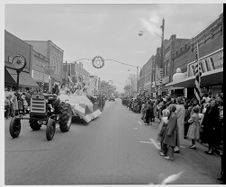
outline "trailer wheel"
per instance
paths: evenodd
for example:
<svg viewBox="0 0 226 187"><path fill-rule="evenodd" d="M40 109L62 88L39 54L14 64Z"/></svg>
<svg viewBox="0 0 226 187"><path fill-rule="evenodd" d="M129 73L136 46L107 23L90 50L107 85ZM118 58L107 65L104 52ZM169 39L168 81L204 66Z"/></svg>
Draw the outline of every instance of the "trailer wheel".
<svg viewBox="0 0 226 187"><path fill-rule="evenodd" d="M72 117L72 113L71 106L68 104L63 104L61 107L61 112L60 116L59 121L60 130L63 132L65 132L69 131L70 127L71 127Z"/></svg>
<svg viewBox="0 0 226 187"><path fill-rule="evenodd" d="M46 132L46 137L48 141L52 140L55 134L56 126L55 121L52 119L50 117L47 123Z"/></svg>
<svg viewBox="0 0 226 187"><path fill-rule="evenodd" d="M12 137L13 138L17 138L19 136L21 129L21 119L16 117L14 117L13 119L12 117L9 128L10 134Z"/></svg>
<svg viewBox="0 0 226 187"><path fill-rule="evenodd" d="M41 126L41 125L38 124L38 120L31 118L29 120L30 127L35 131L36 131L40 130Z"/></svg>

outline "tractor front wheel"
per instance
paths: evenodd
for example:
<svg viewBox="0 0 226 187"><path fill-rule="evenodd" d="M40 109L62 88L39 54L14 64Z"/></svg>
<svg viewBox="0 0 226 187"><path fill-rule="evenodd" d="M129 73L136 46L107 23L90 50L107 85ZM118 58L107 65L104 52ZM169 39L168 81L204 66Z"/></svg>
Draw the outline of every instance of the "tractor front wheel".
<svg viewBox="0 0 226 187"><path fill-rule="evenodd" d="M68 104L64 104L61 109L61 112L59 122L60 130L63 132L65 132L69 131L70 127L71 127L72 117L72 113L71 106Z"/></svg>
<svg viewBox="0 0 226 187"><path fill-rule="evenodd" d="M55 120L54 120L50 118L49 119L47 123L46 132L46 137L48 141L52 140L55 134L56 129L56 125Z"/></svg>
<svg viewBox="0 0 226 187"><path fill-rule="evenodd" d="M19 136L21 129L21 119L16 117L14 117L13 119L12 117L9 128L10 134L12 137L13 138L17 138Z"/></svg>

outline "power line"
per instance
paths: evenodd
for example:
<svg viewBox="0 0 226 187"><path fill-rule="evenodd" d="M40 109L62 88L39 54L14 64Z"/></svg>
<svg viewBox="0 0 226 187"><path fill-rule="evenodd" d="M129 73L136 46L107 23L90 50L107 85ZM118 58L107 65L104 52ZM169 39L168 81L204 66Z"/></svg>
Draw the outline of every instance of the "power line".
<svg viewBox="0 0 226 187"><path fill-rule="evenodd" d="M121 64L124 65L137 68L137 66L136 66L122 62L119 61L114 59L104 59L106 60L113 61Z"/></svg>

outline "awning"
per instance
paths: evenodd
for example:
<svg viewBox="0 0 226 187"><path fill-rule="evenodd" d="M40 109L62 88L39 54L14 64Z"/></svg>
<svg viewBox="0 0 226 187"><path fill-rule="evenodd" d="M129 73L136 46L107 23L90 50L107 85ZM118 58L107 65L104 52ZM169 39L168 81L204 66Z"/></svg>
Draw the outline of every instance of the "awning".
<svg viewBox="0 0 226 187"><path fill-rule="evenodd" d="M23 72L21 72L19 78L19 87L38 87L37 83L36 83L30 75L30 74ZM17 74L16 70L11 69L7 68L6 67L6 71L8 71L10 77L11 75L11 79L13 79L15 86L17 82ZM9 77L4 77L7 78L5 81L6 83L8 80L8 78Z"/></svg>
<svg viewBox="0 0 226 187"><path fill-rule="evenodd" d="M209 86L212 85L223 84L223 68L220 68L215 70L203 73L201 79L201 87ZM195 76L192 76L179 81L172 82L166 85L167 87L170 86L182 87L187 88L191 88L195 87Z"/></svg>
<svg viewBox="0 0 226 187"><path fill-rule="evenodd" d="M169 92L171 90L175 90L184 89L184 87L180 87L172 86L168 88Z"/></svg>
<svg viewBox="0 0 226 187"><path fill-rule="evenodd" d="M16 82L15 81L7 70L5 68L5 85L8 86L16 86Z"/></svg>

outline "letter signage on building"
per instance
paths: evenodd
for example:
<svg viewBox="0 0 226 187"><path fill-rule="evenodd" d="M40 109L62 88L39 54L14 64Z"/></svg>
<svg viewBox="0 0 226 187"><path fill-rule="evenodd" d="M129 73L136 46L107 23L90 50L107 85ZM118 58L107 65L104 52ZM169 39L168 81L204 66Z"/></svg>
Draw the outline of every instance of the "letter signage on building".
<svg viewBox="0 0 226 187"><path fill-rule="evenodd" d="M208 72L213 70L218 69L223 67L223 49L219 49L221 50L216 51L213 53L209 55L202 58L200 58L200 63L202 71L202 73ZM187 67L187 71L188 77L193 76L195 73L195 66L197 62L196 60L195 62L193 62L189 63Z"/></svg>

